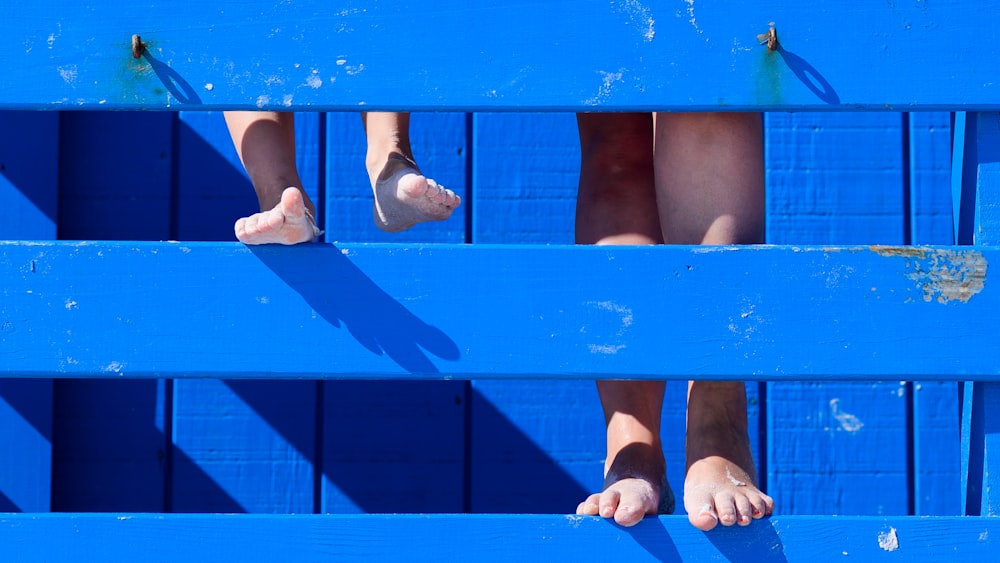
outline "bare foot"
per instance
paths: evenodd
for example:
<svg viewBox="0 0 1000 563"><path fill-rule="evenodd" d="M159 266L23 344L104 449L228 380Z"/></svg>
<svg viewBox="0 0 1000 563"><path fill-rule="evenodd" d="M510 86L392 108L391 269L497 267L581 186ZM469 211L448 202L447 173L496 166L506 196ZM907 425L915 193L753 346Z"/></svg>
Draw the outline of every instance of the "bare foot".
<svg viewBox="0 0 1000 563"><path fill-rule="evenodd" d="M322 232L317 228L313 219L306 206L301 192L296 187L288 187L282 193L280 201L273 209L265 211L237 220L234 228L237 239L248 245L271 244L282 244L289 245L314 241Z"/></svg>
<svg viewBox="0 0 1000 563"><path fill-rule="evenodd" d="M591 495L577 507L576 513L582 515L599 515L604 518L612 518L621 526L633 526L643 519L645 515L668 514L673 512L675 503L673 494L665 478L662 451L645 444L632 443L619 452L607 473L602 492Z"/></svg>
<svg viewBox="0 0 1000 563"><path fill-rule="evenodd" d="M400 232L420 223L432 221L440 221L448 219L461 201L460 197L451 190L441 187L432 179L424 177L413 162L398 153L392 153L382 170L373 181L374 196L373 217L376 224L381 230L388 232Z"/></svg>
<svg viewBox="0 0 1000 563"><path fill-rule="evenodd" d="M687 456L687 471L684 488L684 505L692 525L701 530L710 530L720 523L725 526L736 524L744 526L756 519L771 515L774 509L774 501L756 486L756 472L747 433L745 391L742 383L696 382L690 385L688 407Z"/></svg>

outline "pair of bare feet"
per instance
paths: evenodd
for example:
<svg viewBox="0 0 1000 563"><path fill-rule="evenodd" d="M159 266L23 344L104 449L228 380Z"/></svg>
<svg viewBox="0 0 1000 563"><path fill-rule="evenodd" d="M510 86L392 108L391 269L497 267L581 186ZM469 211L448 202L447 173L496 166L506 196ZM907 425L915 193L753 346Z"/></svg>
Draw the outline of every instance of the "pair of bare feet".
<svg viewBox="0 0 1000 563"><path fill-rule="evenodd" d="M451 190L438 185L434 180L423 176L413 161L397 153L391 153L380 170L368 169L374 195L373 218L376 225L385 232L400 232L422 222L447 220L460 202L460 197ZM246 244L280 244L291 245L316 240L322 232L318 227L301 190L295 186L285 188L276 207L237 220L234 228L237 239Z"/></svg>
<svg viewBox="0 0 1000 563"><path fill-rule="evenodd" d="M708 532L719 524L747 526L753 520L772 515L775 502L757 487L756 474L747 431L743 385L695 383L689 392L686 446L687 468L683 492L683 502L691 525ZM672 513L674 498L665 478L665 464L656 424L650 425L631 417L615 415L608 419L608 457L605 470L606 477L603 491L591 495L577 507L577 514L603 516L625 526L635 525L646 515Z"/></svg>

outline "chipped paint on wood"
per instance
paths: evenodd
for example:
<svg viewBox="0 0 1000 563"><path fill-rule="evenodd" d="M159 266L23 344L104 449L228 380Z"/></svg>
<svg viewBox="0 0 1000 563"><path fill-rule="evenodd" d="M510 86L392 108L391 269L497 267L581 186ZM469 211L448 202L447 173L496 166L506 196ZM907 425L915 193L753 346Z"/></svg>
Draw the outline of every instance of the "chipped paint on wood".
<svg viewBox="0 0 1000 563"><path fill-rule="evenodd" d="M976 250L959 250L939 248L881 246L872 246L871 250L882 256L891 257L902 257L906 259L906 277L914 281L925 302L935 301L944 304L954 301L965 303L984 289L988 264L982 253Z"/></svg>

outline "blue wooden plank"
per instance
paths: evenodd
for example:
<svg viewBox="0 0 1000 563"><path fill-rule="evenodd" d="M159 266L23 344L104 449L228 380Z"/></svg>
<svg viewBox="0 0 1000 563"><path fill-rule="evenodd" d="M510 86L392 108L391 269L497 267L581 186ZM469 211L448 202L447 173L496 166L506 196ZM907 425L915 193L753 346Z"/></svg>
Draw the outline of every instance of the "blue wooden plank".
<svg viewBox="0 0 1000 563"><path fill-rule="evenodd" d="M315 383L304 381L175 381L173 428L174 458L171 479L171 510L181 512L311 513L314 505L313 474L316 455Z"/></svg>
<svg viewBox="0 0 1000 563"><path fill-rule="evenodd" d="M570 382L535 381L528 382L474 381L470 427L470 511L476 513L569 513L592 492L600 491L603 481L605 446L604 420L594 384L588 381ZM671 441L675 446L679 438L683 449L683 418L669 417L666 425L674 431ZM675 403L669 413L683 415L683 406ZM683 456L679 466L683 474Z"/></svg>
<svg viewBox="0 0 1000 563"><path fill-rule="evenodd" d="M308 513L313 511L316 446L315 384L300 382L255 382L185 381L174 383L172 425L173 459L169 500L171 510L193 512L222 512ZM256 196L237 155L221 113L180 112L177 141L175 237L181 240L235 240L233 225L237 218L259 211ZM317 202L319 193L320 115L298 113L295 118L297 168L307 193ZM249 325L247 330L261 330Z"/></svg>
<svg viewBox="0 0 1000 563"><path fill-rule="evenodd" d="M170 235L170 193L173 155L172 138L174 114L168 113L133 113L65 112L61 114L59 141L59 239L147 240L165 240Z"/></svg>
<svg viewBox="0 0 1000 563"><path fill-rule="evenodd" d="M465 382L436 382L330 381L322 383L321 472L319 511L340 513L417 511L422 512L461 512L464 506L467 393ZM323 203L326 211L321 218L328 240L354 241L461 242L465 241L465 214L470 207L466 185L468 152L465 113L417 113L411 115L410 145L421 172L464 197L462 205L448 221L421 224L401 233L386 233L377 228L372 217L373 194L366 168L366 135L358 112L324 114Z"/></svg>
<svg viewBox="0 0 1000 563"><path fill-rule="evenodd" d="M248 247L235 243L0 243L0 273L7 281L0 314L13 330L3 334L0 375L77 377L249 377L490 379L547 376L555 378L803 378L892 379L902 372L913 378L990 378L998 376L994 355L1000 345L985 325L1000 304L1000 294L986 282L988 265L1000 251L992 248L785 246L715 247L596 247L508 245L450 245L316 244L291 247ZM620 333L621 323L607 316L606 302L626 305L634 316L626 335ZM232 340L232 332L250 325L270 327ZM663 319L684 315L683 326L664 328ZM216 322L192 322L192 313ZM224 350L216 345L221 337L230 343ZM288 354L290 347L310 354ZM468 283L454 284L456 274Z"/></svg>
<svg viewBox="0 0 1000 563"><path fill-rule="evenodd" d="M165 509L164 500L169 441L166 432L165 408L167 389L164 381L121 381L59 380L55 388L54 400L52 490L52 511L121 511L160 512Z"/></svg>
<svg viewBox="0 0 1000 563"><path fill-rule="evenodd" d="M957 515L965 512L960 493L960 460L958 390L956 383L924 381L912 385L913 415L913 510L916 515ZM909 138L910 242L914 244L950 244L953 240L950 189L950 115L942 112L909 114Z"/></svg>
<svg viewBox="0 0 1000 563"><path fill-rule="evenodd" d="M876 3L825 8L818 18L814 6L786 0L725 6L713 4L659 5L597 3L585 7L569 0L495 3L478 7L471 27L467 1L449 0L406 4L339 3L311 0L280 4L231 0L211 5L167 4L155 8L123 1L88 5L61 0L54 3L13 5L0 32L0 57L12 79L0 87L0 104L6 107L157 108L331 109L414 110L437 108L476 110L517 107L526 110L713 108L871 109L961 106L997 108L997 14L970 1L948 0L932 3ZM757 37L768 29L775 22L780 48L771 52ZM134 59L131 35L140 34L145 48ZM405 52L411 64L399 66L398 55Z"/></svg>
<svg viewBox="0 0 1000 563"><path fill-rule="evenodd" d="M907 387L897 381L879 384L811 383L770 383L768 391L768 488L781 512L791 514L908 514L908 452ZM897 114L854 113L850 114L769 114L766 146L769 195L767 225L767 242L788 244L903 243L904 230L902 118Z"/></svg>
<svg viewBox="0 0 1000 563"><path fill-rule="evenodd" d="M717 561L791 561L855 559L866 561L947 561L990 560L997 548L998 522L994 518L940 517L776 517L752 523L749 527L720 528L707 533L694 529L682 515L648 518L633 528L623 528L601 518L557 515L245 515L53 514L49 515L3 515L0 519L0 555L6 560L30 562L58 560L91 561L124 560L161 561L196 560L287 560L304 561L405 559L411 561L471 560L482 561L540 560Z"/></svg>
<svg viewBox="0 0 1000 563"><path fill-rule="evenodd" d="M463 512L465 487L466 397L464 382L380 381L334 381L323 384L322 470L323 474L321 512L345 513L446 512Z"/></svg>
<svg viewBox="0 0 1000 563"><path fill-rule="evenodd" d="M976 245L996 245L1000 240L1000 175L1000 114L995 113L968 114L966 126L972 125L972 135L967 135L964 168L974 170L974 179L965 177L965 182L975 183L974 241ZM1000 385L990 382L977 382L973 387L974 396L972 418L973 424L978 424L979 428L972 428L972 436L982 441L969 444L978 451L970 455L970 462L981 459L981 494L978 514L990 516L1000 516L1000 416L997 412L1000 401ZM970 467L970 478L975 469ZM969 505L976 500L969 499Z"/></svg>
<svg viewBox="0 0 1000 563"><path fill-rule="evenodd" d="M576 196L580 165L579 138L574 114L557 113L553 114L475 114L473 118L473 194L472 241L478 243L526 243L569 244L573 242Z"/></svg>
<svg viewBox="0 0 1000 563"><path fill-rule="evenodd" d="M971 161L975 172L974 176L966 177L965 182L974 183L976 190L976 198L974 204L975 235L974 240L975 244L993 246L1000 244L1000 112L969 114L975 123L975 146L966 148L971 152L967 154L966 162Z"/></svg>
<svg viewBox="0 0 1000 563"><path fill-rule="evenodd" d="M590 492L601 490L605 453L603 417L593 382L505 381L499 382L473 381L470 426L469 510L476 512L571 512ZM580 156L576 122L573 114L478 114L473 115L471 241L479 243L572 243ZM681 453L679 473L683 474L683 457ZM674 470L679 457L672 456Z"/></svg>
<svg viewBox="0 0 1000 563"><path fill-rule="evenodd" d="M951 145L950 114L943 112L918 112L909 114L909 141L911 232L910 240L911 244L949 244L953 242L950 193Z"/></svg>
<svg viewBox="0 0 1000 563"><path fill-rule="evenodd" d="M58 191L58 147L59 115L54 113L22 112L0 112L0 188L0 239L56 239ZM0 466L0 511L46 512L51 506L52 443L52 380L39 380L34 382L0 380L0 457L7 461Z"/></svg>
<svg viewBox="0 0 1000 563"><path fill-rule="evenodd" d="M55 239L58 201L58 153L59 115L55 113L21 112L0 111L0 239Z"/></svg>
<svg viewBox="0 0 1000 563"><path fill-rule="evenodd" d="M48 512L51 508L52 444L52 380L41 379L36 381L0 380L0 456L5 462L0 465L0 512Z"/></svg>
<svg viewBox="0 0 1000 563"><path fill-rule="evenodd" d="M166 389L159 382L106 382L73 380L55 382L54 399L57 409L54 422L53 467L53 510L162 510L164 506L164 480L168 450L164 426ZM169 113L122 113L68 112L60 113L59 150L59 238L164 240L170 236L174 115ZM73 308L71 299L62 306Z"/></svg>

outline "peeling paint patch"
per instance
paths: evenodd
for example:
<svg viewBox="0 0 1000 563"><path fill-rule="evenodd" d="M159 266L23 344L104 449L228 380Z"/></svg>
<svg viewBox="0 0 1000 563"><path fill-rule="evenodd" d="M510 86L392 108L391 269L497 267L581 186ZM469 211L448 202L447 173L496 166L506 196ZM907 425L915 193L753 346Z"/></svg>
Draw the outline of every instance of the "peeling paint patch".
<svg viewBox="0 0 1000 563"><path fill-rule="evenodd" d="M625 348L625 345L605 345L591 344L588 345L589 351L593 354L612 355Z"/></svg>
<svg viewBox="0 0 1000 563"><path fill-rule="evenodd" d="M104 367L103 371L121 374L123 367L124 369L124 363L117 361L113 361Z"/></svg>
<svg viewBox="0 0 1000 563"><path fill-rule="evenodd" d="M59 72L61 78L68 84L72 85L76 80L78 76L78 70L76 65L71 65L64 67L57 67L57 71Z"/></svg>
<svg viewBox="0 0 1000 563"><path fill-rule="evenodd" d="M321 78L317 75L319 74L317 70L313 70L311 74L307 77L306 82L308 86L314 89L317 89L321 87L323 82Z"/></svg>
<svg viewBox="0 0 1000 563"><path fill-rule="evenodd" d="M602 83L597 94L593 97L585 101L584 104L589 105L596 105L611 95L612 89L615 83L622 83L625 69L620 69L616 72L600 71L602 79Z"/></svg>
<svg viewBox="0 0 1000 563"><path fill-rule="evenodd" d="M686 10L689 20L688 20L692 27L696 30L698 34L702 34L704 32L698 26L695 14L695 0L685 0L686 4L688 5Z"/></svg>
<svg viewBox="0 0 1000 563"><path fill-rule="evenodd" d="M623 335L625 329L631 326L634 320L633 311L629 308L610 301L602 301L598 302L588 302L587 305L597 308L597 309L617 313L622 327L618 332L619 336Z"/></svg>
<svg viewBox="0 0 1000 563"><path fill-rule="evenodd" d="M654 25L656 21L652 18L650 9L637 0L624 0L618 7L618 12L626 14L629 18L629 24L637 26L645 42L650 42L654 39L655 33Z"/></svg>
<svg viewBox="0 0 1000 563"><path fill-rule="evenodd" d="M863 428L864 424L858 417L852 414L841 411L839 407L840 399L835 398L830 400L829 404L832 416L840 423L842 429L848 432L855 433L859 431Z"/></svg>
<svg viewBox="0 0 1000 563"><path fill-rule="evenodd" d="M935 301L944 304L954 301L965 303L984 289L988 264L981 252L974 250L935 249L919 247L900 247L874 246L870 249L881 256L906 258L907 271L906 277L912 280L921 292L925 302Z"/></svg>
<svg viewBox="0 0 1000 563"><path fill-rule="evenodd" d="M891 526L888 532L880 532L878 536L878 544L884 551L891 552L897 550L899 547L899 543L896 529Z"/></svg>

